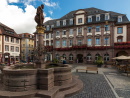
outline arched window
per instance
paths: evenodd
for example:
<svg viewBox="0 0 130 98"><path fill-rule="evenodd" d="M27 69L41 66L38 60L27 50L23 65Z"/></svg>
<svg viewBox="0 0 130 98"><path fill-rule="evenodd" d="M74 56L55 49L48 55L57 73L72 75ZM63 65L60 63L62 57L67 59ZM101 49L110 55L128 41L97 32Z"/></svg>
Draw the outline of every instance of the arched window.
<svg viewBox="0 0 130 98"><path fill-rule="evenodd" d="M66 54L64 54L62 55L65 60L66 60Z"/></svg>
<svg viewBox="0 0 130 98"><path fill-rule="evenodd" d="M109 61L109 54L104 54L104 61Z"/></svg>
<svg viewBox="0 0 130 98"><path fill-rule="evenodd" d="M99 56L101 55L97 53L95 56L95 60L98 60L98 56Z"/></svg>
<svg viewBox="0 0 130 98"><path fill-rule="evenodd" d="M87 55L87 59L88 61L92 60L92 57L90 53L88 54Z"/></svg>
<svg viewBox="0 0 130 98"><path fill-rule="evenodd" d="M73 54L70 54L69 56L69 60L73 60Z"/></svg>
<svg viewBox="0 0 130 98"><path fill-rule="evenodd" d="M56 54L56 59L59 60L60 58L59 54Z"/></svg>

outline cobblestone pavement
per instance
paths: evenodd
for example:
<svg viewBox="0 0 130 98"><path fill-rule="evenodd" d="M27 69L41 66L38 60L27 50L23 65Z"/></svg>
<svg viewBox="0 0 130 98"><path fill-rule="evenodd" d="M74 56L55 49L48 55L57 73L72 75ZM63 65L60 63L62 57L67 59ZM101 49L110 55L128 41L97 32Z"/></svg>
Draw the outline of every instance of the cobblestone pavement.
<svg viewBox="0 0 130 98"><path fill-rule="evenodd" d="M78 73L73 73L77 75L78 75L81 80L83 81L84 85L84 87L82 91L81 92L74 95L70 97L67 98L116 98L110 87L105 79L103 75L99 74L91 74L93 73L89 74L90 73L86 74L85 72L80 72Z"/></svg>
<svg viewBox="0 0 130 98"><path fill-rule="evenodd" d="M121 73L117 72L104 72L104 73L109 80L112 85L112 86L115 90L119 97L124 98L130 98L130 77L128 77L125 75Z"/></svg>
<svg viewBox="0 0 130 98"><path fill-rule="evenodd" d="M82 71L77 73L75 73L76 69L75 71L76 68L81 68L81 69L86 67L87 66L95 66L93 65L84 65L76 64L75 66L74 64L73 71L72 69L73 74L78 75L81 80L83 81L84 85L84 87L82 91L70 97L66 97L69 98L130 98L130 75L128 78L125 73L119 72L117 69L113 68L110 66L107 68L99 68L98 71L99 69L99 74L93 74L87 73L86 75L86 73Z"/></svg>

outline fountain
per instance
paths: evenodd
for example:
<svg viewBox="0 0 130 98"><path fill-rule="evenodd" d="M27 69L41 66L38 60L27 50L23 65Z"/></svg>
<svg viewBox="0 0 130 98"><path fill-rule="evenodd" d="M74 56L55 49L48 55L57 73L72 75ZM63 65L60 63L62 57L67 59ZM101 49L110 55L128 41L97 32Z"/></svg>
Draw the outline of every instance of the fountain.
<svg viewBox="0 0 130 98"><path fill-rule="evenodd" d="M36 97L43 98L63 98L71 95L78 92L79 91L83 88L83 84L81 80L79 80L77 76L72 75L71 70L71 66L66 64L67 65L57 64L46 64L43 59L44 57L44 53L43 36L45 28L43 24L44 18L42 9L44 8L44 5L42 5L37 8L37 13L35 17L35 20L37 24L36 28L38 33L38 45L36 49L35 47L35 53L36 51L37 55L35 62L35 66L34 64L23 64L25 65L20 64L13 68L9 67L5 67L3 71L3 83L4 89L0 91L0 98L32 98Z"/></svg>

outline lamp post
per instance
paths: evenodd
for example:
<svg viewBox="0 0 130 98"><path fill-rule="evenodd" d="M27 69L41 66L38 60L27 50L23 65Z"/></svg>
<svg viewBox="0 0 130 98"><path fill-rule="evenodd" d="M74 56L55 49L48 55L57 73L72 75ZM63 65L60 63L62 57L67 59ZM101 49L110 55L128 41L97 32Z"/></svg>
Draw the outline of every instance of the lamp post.
<svg viewBox="0 0 130 98"><path fill-rule="evenodd" d="M104 67L107 67L107 43L108 39L107 35L108 25L108 21L106 21L105 29L106 31L106 38L105 36L106 44L106 56L105 54L106 58L105 65Z"/></svg>

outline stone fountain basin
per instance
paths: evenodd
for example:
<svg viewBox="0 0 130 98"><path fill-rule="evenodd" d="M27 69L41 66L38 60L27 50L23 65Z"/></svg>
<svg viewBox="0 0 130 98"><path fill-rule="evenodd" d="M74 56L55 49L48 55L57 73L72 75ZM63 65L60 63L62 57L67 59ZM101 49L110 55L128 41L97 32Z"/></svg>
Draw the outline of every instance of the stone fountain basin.
<svg viewBox="0 0 130 98"><path fill-rule="evenodd" d="M19 92L24 91L37 90L35 89L49 90L53 88L55 86L61 86L71 82L72 80L71 66L69 65L60 65L60 66L44 69L15 69L5 68L3 71L4 76L3 78L3 82L5 90Z"/></svg>

